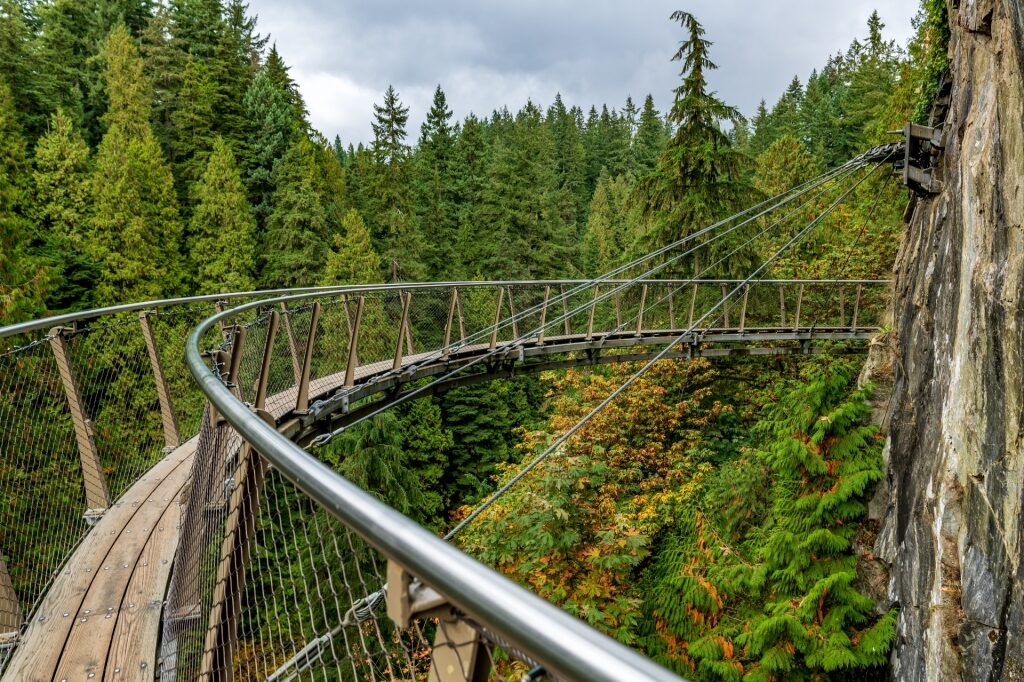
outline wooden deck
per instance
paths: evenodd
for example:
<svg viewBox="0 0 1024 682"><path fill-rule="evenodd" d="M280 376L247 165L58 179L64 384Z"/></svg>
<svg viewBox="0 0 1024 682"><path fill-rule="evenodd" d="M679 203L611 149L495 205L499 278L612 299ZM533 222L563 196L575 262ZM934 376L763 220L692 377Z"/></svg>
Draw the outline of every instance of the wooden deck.
<svg viewBox="0 0 1024 682"><path fill-rule="evenodd" d="M190 471L197 439L193 438L158 462L112 506L86 536L54 582L28 626L3 677L5 681L44 681L153 680L162 607L179 531L179 496Z"/></svg>

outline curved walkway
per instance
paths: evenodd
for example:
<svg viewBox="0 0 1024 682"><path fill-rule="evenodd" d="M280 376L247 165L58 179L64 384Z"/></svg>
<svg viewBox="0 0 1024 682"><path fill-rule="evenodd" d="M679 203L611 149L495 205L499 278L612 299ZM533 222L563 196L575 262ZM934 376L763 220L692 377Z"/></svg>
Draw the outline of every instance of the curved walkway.
<svg viewBox="0 0 1024 682"><path fill-rule="evenodd" d="M164 598L179 536L180 494L187 483L198 440L195 436L152 467L107 511L69 559L26 628L4 676L4 681L153 680L157 672L156 657ZM663 344L677 333L665 330L640 334L619 334L612 337L573 335L547 337L543 344L531 342L515 353L499 355L504 368L492 368L481 376L491 378L510 374L507 362L519 362L517 371L537 371L555 366L636 360L653 355L657 351L599 357L592 353L559 363L528 362L529 358L563 353ZM731 349L723 347L690 349L689 354L722 355L733 351L753 353L813 352L809 340L865 340L878 331L872 328L715 331L702 335L701 342L712 344L763 344ZM469 346L440 359L435 351L405 357L402 368L393 371L389 362L370 363L356 369L357 397L389 390L414 379L439 374L487 352L488 344ZM304 418L293 413L297 389L293 387L267 399L267 408L283 431L306 436L330 423L333 409ZM344 384L344 372L310 381L310 400L323 399ZM779 341L804 343L796 346L771 346Z"/></svg>

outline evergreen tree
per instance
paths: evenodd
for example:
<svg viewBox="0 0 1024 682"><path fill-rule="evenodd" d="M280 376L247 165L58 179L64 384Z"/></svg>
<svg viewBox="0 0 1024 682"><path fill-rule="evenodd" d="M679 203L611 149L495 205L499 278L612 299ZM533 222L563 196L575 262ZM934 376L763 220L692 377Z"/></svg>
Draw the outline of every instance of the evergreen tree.
<svg viewBox="0 0 1024 682"><path fill-rule="evenodd" d="M452 113L448 106L444 93L439 84L435 91L432 105L421 128L421 135L416 157L416 209L423 236L427 246L425 255L428 272L432 279L443 280L451 279L455 271L457 227L457 218L454 211L451 171L455 141L454 131L450 123Z"/></svg>
<svg viewBox="0 0 1024 682"><path fill-rule="evenodd" d="M204 174L214 140L213 123L215 119L216 86L210 78L207 67L196 58L190 57L185 68L176 110L172 113L173 137L171 143L171 155L176 183L180 189L178 195L184 204L188 197L187 192Z"/></svg>
<svg viewBox="0 0 1024 682"><path fill-rule="evenodd" d="M264 68L257 73L245 96L244 103L246 112L253 125L254 133L249 143L249 155L251 162L247 178L247 184L258 222L263 226L272 209L271 196L275 190L273 180L275 165L291 145L296 134L293 112L286 93L273 83L268 71Z"/></svg>
<svg viewBox="0 0 1024 682"><path fill-rule="evenodd" d="M482 226L479 219L480 204L485 186L489 148L484 122L471 114L462 123L461 132L457 139L454 152L453 189L458 234L457 238L456 261L459 267L455 274L461 279L475 276L482 271L478 262L472 262L477 251L475 244L481 236Z"/></svg>
<svg viewBox="0 0 1024 682"><path fill-rule="evenodd" d="M320 282L324 285L367 284L380 282L381 266L380 258L373 247L369 231L356 209L350 209L342 221L342 232L334 237L333 247L327 257L324 275Z"/></svg>
<svg viewBox="0 0 1024 682"><path fill-rule="evenodd" d="M0 76L0 316L6 324L25 320L42 314L45 289L47 285L47 272L30 259L27 249L28 222L24 216L26 174L25 143L15 115L14 100L4 79Z"/></svg>
<svg viewBox="0 0 1024 682"><path fill-rule="evenodd" d="M312 142L301 136L288 150L277 164L273 179L276 188L271 198L272 211L268 217L260 248L261 260L259 283L263 288L280 288L311 285L320 279L327 251L325 243L328 230L327 214L314 184L316 170Z"/></svg>
<svg viewBox="0 0 1024 682"><path fill-rule="evenodd" d="M85 254L85 237L88 231L90 216L90 188L88 172L89 148L75 129L71 120L61 109L51 116L50 130L38 141L35 153L34 190L34 219L37 231L38 251L48 266L54 281L47 307L53 310L67 310L90 307L93 284L97 274L95 265Z"/></svg>
<svg viewBox="0 0 1024 682"><path fill-rule="evenodd" d="M491 236L472 246L471 261L490 277L502 279L556 277L568 271L571 244L576 232L574 220L575 210L573 198L559 186L554 156L554 142L537 106L529 102L516 116L507 134L497 136L492 146L487 173L487 183L482 193L478 220Z"/></svg>
<svg viewBox="0 0 1024 682"><path fill-rule="evenodd" d="M150 125L151 91L143 74L142 60L126 26L120 25L113 30L105 43L101 56L105 65L104 75L109 104L104 119L108 129L98 148L92 182L93 213L91 230L86 241L88 253L101 267L96 290L96 304L106 305L127 300L146 300L175 294L179 291L181 280L179 245L181 232L172 174L166 164Z"/></svg>
<svg viewBox="0 0 1024 682"><path fill-rule="evenodd" d="M204 173L193 190L197 203L189 225L191 243L189 251L193 261L194 289L197 293L210 293L228 291L245 291L254 289L255 251L255 221L248 203L240 173L229 145L220 137L216 137Z"/></svg>
<svg viewBox="0 0 1024 682"><path fill-rule="evenodd" d="M654 105L654 101L652 95L647 95L641 111L636 134L631 150L631 168L637 175L642 176L654 170L667 139L666 129L659 113Z"/></svg>
<svg viewBox="0 0 1024 682"><path fill-rule="evenodd" d="M553 105L548 109L546 120L551 132L554 142L559 187L573 198L575 205L574 225L580 230L585 221L592 190L587 186L587 160L583 142L583 137L573 114L565 106L559 93Z"/></svg>
<svg viewBox="0 0 1024 682"><path fill-rule="evenodd" d="M263 68L274 85L285 94L294 116L296 125L301 128L308 128L308 113L303 99L299 91L297 84L291 76L290 71L274 44L265 61Z"/></svg>
<svg viewBox="0 0 1024 682"><path fill-rule="evenodd" d="M0 0L0 75L7 83L14 99L15 109L22 130L33 139L45 128L50 102L53 96L51 79L41 77L39 56L33 36L33 29L28 11L30 6L16 0Z"/></svg>
<svg viewBox="0 0 1024 682"><path fill-rule="evenodd" d="M671 18L680 22L688 34L672 59L683 63L682 82L675 90L675 99L667 119L674 128L672 137L659 159L656 172L643 180L639 187L640 207L652 225L648 238L653 246L660 246L677 240L736 211L750 197L750 189L743 177L744 163L742 154L732 147L718 122L724 119L735 120L739 114L708 91L705 71L716 68L707 56L711 43L703 37L705 31L693 16L684 12L674 12ZM702 255L705 263L714 263L728 255L726 262L716 264L710 273L694 258L694 273L739 275L751 270L754 254L745 250L732 253L745 236L736 231L733 238L716 240L709 252Z"/></svg>
<svg viewBox="0 0 1024 682"><path fill-rule="evenodd" d="M595 277L612 269L624 261L624 257L632 250L631 240L634 228L630 220L628 205L630 187L622 175L612 179L605 173L599 179L590 207L588 220L582 243L584 274L589 277Z"/></svg>
<svg viewBox="0 0 1024 682"><path fill-rule="evenodd" d="M374 132L372 173L367 187L367 216L372 216L370 226L385 260L385 266L391 280L419 281L425 278L423 242L415 216L410 185L409 148L405 142L409 108L402 105L394 88L389 85L381 105L374 105L374 120L372 127Z"/></svg>

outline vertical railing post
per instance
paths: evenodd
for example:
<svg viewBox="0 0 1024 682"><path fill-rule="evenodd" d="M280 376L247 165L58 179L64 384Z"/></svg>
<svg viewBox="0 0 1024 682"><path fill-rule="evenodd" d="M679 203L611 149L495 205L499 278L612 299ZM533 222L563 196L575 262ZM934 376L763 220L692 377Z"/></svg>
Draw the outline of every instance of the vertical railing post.
<svg viewBox="0 0 1024 682"><path fill-rule="evenodd" d="M786 327L786 315L784 285L779 284L780 315L781 327Z"/></svg>
<svg viewBox="0 0 1024 682"><path fill-rule="evenodd" d="M688 321L688 328L693 326L694 315L695 311L695 306L697 298L698 288L698 284L693 284L691 300L689 308Z"/></svg>
<svg viewBox="0 0 1024 682"><path fill-rule="evenodd" d="M721 286L722 293L722 299L723 321L723 328L728 329L730 325L729 322L729 311L728 288L725 284Z"/></svg>
<svg viewBox="0 0 1024 682"><path fill-rule="evenodd" d="M615 317L616 329L620 331L622 326L621 303L621 297L619 293L615 293L613 298L614 304Z"/></svg>
<svg viewBox="0 0 1024 682"><path fill-rule="evenodd" d="M293 370L294 379L297 386L301 378L301 368L299 360L296 341L290 318L289 312L286 304L282 301L281 305L282 317L286 333Z"/></svg>
<svg viewBox="0 0 1024 682"><path fill-rule="evenodd" d="M180 440L176 418L174 411L151 324L149 311L144 311L139 314L140 324L147 348L156 387L161 416L165 447L168 452L179 446Z"/></svg>
<svg viewBox="0 0 1024 682"><path fill-rule="evenodd" d="M346 364L345 387L350 387L354 386L355 373L358 363L358 348L361 325L363 315L365 300L365 296L359 296L358 300L353 329L350 340L348 357Z"/></svg>
<svg viewBox="0 0 1024 682"><path fill-rule="evenodd" d="M452 330L458 298L458 291L456 287L452 287L451 292L450 303L444 330L444 337L441 358L446 360L450 354L451 338Z"/></svg>
<svg viewBox="0 0 1024 682"><path fill-rule="evenodd" d="M744 292L742 300L739 324L739 332L742 333L745 331L746 314L747 312L748 300L750 289L750 283L744 286Z"/></svg>
<svg viewBox="0 0 1024 682"><path fill-rule="evenodd" d="M565 336L571 336L572 332L571 323L569 313L568 299L565 294L565 286L560 284L560 295L562 303L563 313L563 328Z"/></svg>
<svg viewBox="0 0 1024 682"><path fill-rule="evenodd" d="M804 295L804 285L802 282L798 288L798 294L794 318L794 323L793 327L794 331L799 330L801 313L802 302Z"/></svg>
<svg viewBox="0 0 1024 682"><path fill-rule="evenodd" d="M411 302L411 292L404 292L402 295L402 310L397 342L392 369L397 370L401 368L403 357L403 344L406 344L408 331L407 328L408 323L409 309Z"/></svg>
<svg viewBox="0 0 1024 682"><path fill-rule="evenodd" d="M321 308L320 301L313 301L309 329L300 376L296 401L295 411L300 413L308 411L309 386L314 348L317 332Z"/></svg>
<svg viewBox="0 0 1024 682"><path fill-rule="evenodd" d="M505 289L499 286L497 300L490 342L489 346L490 350L494 350L496 346L498 334L498 328L501 317L501 313Z"/></svg>
<svg viewBox="0 0 1024 682"><path fill-rule="evenodd" d="M845 323L845 305L844 286L838 286L839 312L839 321L838 328L842 328Z"/></svg>
<svg viewBox="0 0 1024 682"><path fill-rule="evenodd" d="M518 320L517 322L512 293L512 288L510 285L507 292L508 306L510 313L510 319L511 321L513 338L518 340L519 336Z"/></svg>
<svg viewBox="0 0 1024 682"><path fill-rule="evenodd" d="M548 305L551 287L550 286L546 286L540 318L539 333L537 340L537 345L543 345L545 334L545 328Z"/></svg>
<svg viewBox="0 0 1024 682"><path fill-rule="evenodd" d="M670 284L669 286L668 301L669 329L676 329L674 302L674 295L675 287Z"/></svg>
<svg viewBox="0 0 1024 682"><path fill-rule="evenodd" d="M8 571L4 557L0 553L0 646L14 643L19 635L22 624L22 611Z"/></svg>
<svg viewBox="0 0 1024 682"><path fill-rule="evenodd" d="M587 329L585 339L589 341L593 336L593 331L597 300L599 293L599 286L594 286L594 293L591 305L589 311Z"/></svg>
<svg viewBox="0 0 1024 682"><path fill-rule="evenodd" d="M648 284L643 284L641 292L640 307L638 315L637 325L635 333L635 336L641 336L642 334L644 319L644 315L648 290Z"/></svg>
<svg viewBox="0 0 1024 682"><path fill-rule="evenodd" d="M856 287L855 301L854 303L853 314L851 322L851 329L855 330L857 327L859 309L862 293L862 284L858 283Z"/></svg>
<svg viewBox="0 0 1024 682"><path fill-rule="evenodd" d="M77 383L70 364L67 341L65 334L68 330L61 327L55 327L49 331L51 349L56 361L71 415L81 463L87 508L85 512L86 519L94 519L100 515L109 507L110 501L109 492L92 432L91 423L87 416Z"/></svg>

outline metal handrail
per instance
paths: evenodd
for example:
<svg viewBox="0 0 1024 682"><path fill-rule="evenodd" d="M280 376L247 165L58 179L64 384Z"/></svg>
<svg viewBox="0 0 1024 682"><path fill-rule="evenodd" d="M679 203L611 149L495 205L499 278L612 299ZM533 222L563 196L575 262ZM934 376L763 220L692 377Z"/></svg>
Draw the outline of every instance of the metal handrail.
<svg viewBox="0 0 1024 682"><path fill-rule="evenodd" d="M577 285L593 281L581 279L547 280L455 281L450 282L396 283L369 285L348 285L259 290L213 294L154 300L92 309L47 317L0 327L0 338L3 338L105 316L196 302L205 302L253 297L272 297L282 294L290 294L274 300L290 301L295 294L320 295L326 293L364 293L385 290L399 290L452 287L547 285ZM762 279L757 284L793 285L798 284L888 284L890 279ZM739 283L737 279L656 279L637 280L639 284L648 283L705 285ZM622 284L632 281L627 279L605 279L600 283L609 285Z"/></svg>
<svg viewBox="0 0 1024 682"><path fill-rule="evenodd" d="M307 298L318 294L310 293L245 304L207 318L190 333L186 348L186 364L217 412L251 445L299 489L389 559L398 563L473 619L538 660L548 672L563 679L614 682L623 680L679 682L680 678L634 650L604 634L467 555L355 485L281 435L236 398L204 362L199 345L204 334L220 322L239 313L272 303Z"/></svg>

